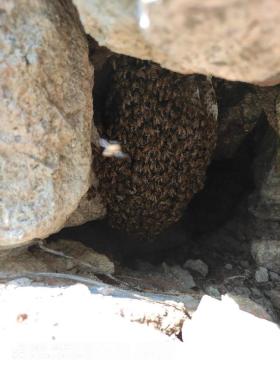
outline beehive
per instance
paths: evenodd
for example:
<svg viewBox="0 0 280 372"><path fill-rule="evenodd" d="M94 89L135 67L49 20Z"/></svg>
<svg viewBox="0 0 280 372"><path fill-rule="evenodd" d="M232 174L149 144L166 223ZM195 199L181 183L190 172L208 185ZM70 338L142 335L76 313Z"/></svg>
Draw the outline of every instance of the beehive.
<svg viewBox="0 0 280 372"><path fill-rule="evenodd" d="M199 75L186 76L164 69L153 63L124 56L112 56L108 61L111 71L110 80L104 101L103 112L98 116L102 119L97 125L100 136L110 140L118 141L129 158L103 158L100 149L94 148L93 166L99 180L99 191L107 206L109 223L114 227L142 237L152 238L173 223L179 220L183 211L193 196L203 187L206 171L215 147L217 136L217 105L211 80Z"/></svg>

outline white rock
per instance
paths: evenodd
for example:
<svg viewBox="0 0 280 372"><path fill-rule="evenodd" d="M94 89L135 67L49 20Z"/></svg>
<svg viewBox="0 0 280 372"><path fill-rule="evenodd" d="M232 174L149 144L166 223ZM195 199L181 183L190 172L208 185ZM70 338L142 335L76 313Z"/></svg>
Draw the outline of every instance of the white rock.
<svg viewBox="0 0 280 372"><path fill-rule="evenodd" d="M188 356L188 364L192 366L195 361L195 371L201 371L205 370L214 371L263 371L269 369L277 369L278 363L278 353L280 338L280 332L277 325L264 319L260 319L252 315L240 310L235 301L227 296L222 296L222 302L207 296L204 295L197 310L193 315L191 321L186 321L183 326L182 335L186 352ZM217 357L217 349L222 357Z"/></svg>

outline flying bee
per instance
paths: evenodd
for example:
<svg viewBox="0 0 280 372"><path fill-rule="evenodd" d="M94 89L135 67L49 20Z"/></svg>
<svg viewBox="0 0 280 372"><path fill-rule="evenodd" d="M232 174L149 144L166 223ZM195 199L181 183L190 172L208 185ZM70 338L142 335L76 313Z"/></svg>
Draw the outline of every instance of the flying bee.
<svg viewBox="0 0 280 372"><path fill-rule="evenodd" d="M129 158L129 155L125 153L122 152L121 145L116 141L107 141L106 139L102 138L100 138L99 143L100 147L104 148L102 155L105 157L115 157L121 159L125 158Z"/></svg>

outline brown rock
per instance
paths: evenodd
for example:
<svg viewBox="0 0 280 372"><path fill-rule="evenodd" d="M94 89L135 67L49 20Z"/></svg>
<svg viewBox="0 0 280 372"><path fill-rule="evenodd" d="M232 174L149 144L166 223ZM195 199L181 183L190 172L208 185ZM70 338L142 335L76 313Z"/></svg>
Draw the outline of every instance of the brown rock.
<svg viewBox="0 0 280 372"><path fill-rule="evenodd" d="M89 186L91 158L90 137L92 114L92 67L89 62L87 42L76 10L70 1L25 0L21 1L10 1L0 0L0 21L1 25L0 40L0 170L0 246L15 246L28 242L35 238L42 238L60 229L79 203Z"/></svg>
<svg viewBox="0 0 280 372"><path fill-rule="evenodd" d="M193 73L209 74L231 80L236 80L265 85L272 85L280 82L280 46L278 38L280 31L280 4L278 0L253 0L249 1L235 0L205 0L197 2L196 0L172 0L146 2L142 0L137 1L127 0L73 0L79 11L85 30L102 45L107 47L116 52L140 58L154 61L171 70L186 74Z"/></svg>

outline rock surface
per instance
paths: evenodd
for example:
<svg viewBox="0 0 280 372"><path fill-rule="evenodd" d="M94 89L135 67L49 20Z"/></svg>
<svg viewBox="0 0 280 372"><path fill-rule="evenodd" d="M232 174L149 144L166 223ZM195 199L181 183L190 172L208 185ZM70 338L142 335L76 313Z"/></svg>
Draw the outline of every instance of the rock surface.
<svg viewBox="0 0 280 372"><path fill-rule="evenodd" d="M255 278L256 282L260 283L264 283L268 281L269 280L268 271L265 267L261 267L257 269L255 273Z"/></svg>
<svg viewBox="0 0 280 372"><path fill-rule="evenodd" d="M61 228L69 216L76 208L89 186L91 158L90 137L92 114L92 68L88 59L88 46L76 9L71 3L60 0L56 1L38 0L30 1L0 0L0 21L1 25L0 42L0 246L16 246L30 241L35 238L45 237Z"/></svg>
<svg viewBox="0 0 280 372"><path fill-rule="evenodd" d="M73 0L79 11L85 30L102 45L116 52L144 59L148 59L161 64L165 68L186 74L195 73L209 74L231 80L236 80L266 85L278 84L280 80L280 48L277 36L280 32L279 18L280 14L280 3L276 0L255 0L251 1L231 0L227 1L219 0L204 1L186 0L145 1L119 0L106 1L102 0Z"/></svg>
<svg viewBox="0 0 280 372"><path fill-rule="evenodd" d="M249 203L249 210L252 215L251 222L251 236L252 244L251 252L258 265L263 266L275 272L280 272L280 180L280 137L277 131L277 121L280 120L280 114L275 116L277 120L273 121L273 117L269 114L272 110L267 112L268 120L269 118L273 128L268 128L263 135L254 164L254 175L256 187L254 193L250 196ZM277 115L277 111L274 105L274 110Z"/></svg>
<svg viewBox="0 0 280 372"><path fill-rule="evenodd" d="M235 301L227 296L223 296L221 301L216 300L207 296L204 296L190 322L185 322L183 327L182 334L183 342L189 355L188 362L191 366L192 360L196 361L196 366L195 371L207 370L220 371L231 370L229 371L247 370L262 371L266 369L269 364L273 370L278 364L277 357L278 353L276 343L279 343L280 333L277 325L264 319L260 319L241 310ZM201 358L201 351L203 350L203 358ZM258 354L257 358L251 357Z"/></svg>
<svg viewBox="0 0 280 372"><path fill-rule="evenodd" d="M204 277L206 277L208 273L208 267L206 263L199 259L193 260L194 259L189 259L184 263L183 267L199 273L200 274Z"/></svg>
<svg viewBox="0 0 280 372"><path fill-rule="evenodd" d="M252 254L258 265L264 266L265 267L277 273L280 273L280 242L277 240L268 240L263 239L263 240L254 241L252 244Z"/></svg>

